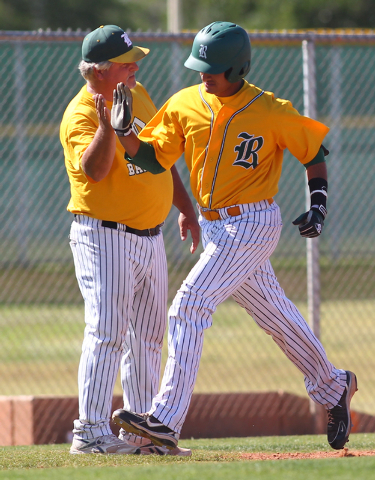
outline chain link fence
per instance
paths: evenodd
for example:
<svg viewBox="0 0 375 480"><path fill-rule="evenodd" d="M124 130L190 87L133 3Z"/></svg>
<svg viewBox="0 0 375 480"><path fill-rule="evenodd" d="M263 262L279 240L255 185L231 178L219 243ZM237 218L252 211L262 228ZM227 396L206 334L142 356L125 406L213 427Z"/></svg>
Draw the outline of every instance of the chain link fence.
<svg viewBox="0 0 375 480"><path fill-rule="evenodd" d="M0 225L0 395L77 395L77 372L84 327L83 302L76 282L68 239L71 217L66 208L69 198L69 188L59 136L59 126L65 107L84 83L77 69L84 32L0 32L0 49L2 94L0 98ZM319 238L320 264L320 335L330 359L337 367L353 370L359 378L359 391L353 400L353 409L375 415L375 362L373 353L375 338L375 221L372 196L375 175L373 166L375 145L375 33L350 32L292 32L288 33L254 32L252 36L252 65L248 81L283 98L289 99L300 112L304 112L304 92L302 42L306 40L315 45L316 117L332 128L324 144L331 152L327 160L329 175L329 213L323 235ZM202 393L282 390L306 396L302 375L284 356L274 344L233 301L227 300L214 315L214 325L206 334L202 361L195 391ZM275 271L287 294L307 317L306 242L291 223L305 209L305 168L286 152L277 201L283 212L284 228L279 245L272 258ZM199 82L199 75L182 66L190 51L194 34L169 35L130 32L133 43L151 48L151 54L141 62L137 78L147 89L158 108L172 94L182 88ZM189 245L180 241L177 223L178 211L173 207L165 225L164 232L169 268L169 302L198 257L189 253ZM189 191L188 171L181 158L176 165ZM115 393L122 393L118 382Z"/></svg>

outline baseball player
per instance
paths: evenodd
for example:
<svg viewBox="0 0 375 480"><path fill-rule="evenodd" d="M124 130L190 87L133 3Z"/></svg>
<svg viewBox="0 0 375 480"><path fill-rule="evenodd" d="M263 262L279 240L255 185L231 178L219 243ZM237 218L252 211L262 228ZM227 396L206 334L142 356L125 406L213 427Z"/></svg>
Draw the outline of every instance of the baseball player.
<svg viewBox="0 0 375 480"><path fill-rule="evenodd" d="M191 248L193 254L199 241L199 226L194 208L175 168L156 176L124 160L124 150L110 123L110 108L114 89L119 81L131 89L133 100L132 115L128 122L137 133L155 113L156 108L144 87L136 81L135 75L139 68L137 62L149 53L148 49L134 46L125 31L115 25L105 25L91 32L83 39L80 71L87 83L68 105L62 120L60 133L71 190L71 198L67 208L75 216L71 226L70 241L78 283L85 302L85 330L78 375L79 395L79 418L74 421L73 440L70 452L74 454L95 453L120 454L154 454L191 455L191 450L179 448L170 451L164 447L159 448L143 438L121 431L118 439L112 432L109 424L113 391L120 364L125 408L141 411L151 409L151 401L159 386L161 351L167 316L167 266L161 226L167 216L173 202L181 212L179 219L181 238L186 239L187 230L191 231L193 242Z"/></svg>
<svg viewBox="0 0 375 480"><path fill-rule="evenodd" d="M282 227L280 210L273 198L278 191L284 150L288 149L306 169L311 195L311 208L294 221L303 237L313 238L321 233L327 211L327 173L322 142L329 130L325 125L299 114L289 101L276 98L271 92L266 92L244 80L250 69L250 43L248 34L240 26L226 22L214 22L201 30L194 39L191 54L184 64L187 68L200 72L202 83L185 89L172 96L136 138L124 121L129 107L130 92L120 84L116 90L112 110L112 123L122 142L134 163L155 174L169 170L183 152L190 172L191 187L199 208L204 251L179 290L169 311L169 354L160 390L154 399L151 410L137 414L121 409L114 412L113 419L127 431L137 433L170 448L176 446L187 413L197 374L202 350L204 330L211 326L213 313L218 305L231 295L275 342L303 374L308 395L317 403L325 406L328 412L328 442L335 449L342 449L348 440L351 426L350 401L357 388L355 373L335 368L328 360L324 349L295 306L285 295L276 278L269 259L277 245Z"/></svg>

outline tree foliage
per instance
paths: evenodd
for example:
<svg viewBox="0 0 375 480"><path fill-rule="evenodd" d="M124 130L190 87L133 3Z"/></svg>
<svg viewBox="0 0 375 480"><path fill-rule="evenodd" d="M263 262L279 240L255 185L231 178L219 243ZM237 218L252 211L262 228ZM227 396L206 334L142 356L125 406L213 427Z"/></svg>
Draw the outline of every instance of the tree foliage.
<svg viewBox="0 0 375 480"><path fill-rule="evenodd" d="M186 30L197 30L216 20L231 21L239 24L247 29L297 29L320 28L375 28L375 0L208 0L181 0L182 28ZM0 29L8 30L63 29L92 29L102 24L114 23L121 26L125 29L149 31L167 31L167 0L0 0Z"/></svg>
<svg viewBox="0 0 375 480"><path fill-rule="evenodd" d="M200 28L213 21L220 20L233 21L250 30L257 29L298 29L321 28L375 28L375 0L246 0L181 0L183 6L184 28Z"/></svg>
<svg viewBox="0 0 375 480"><path fill-rule="evenodd" d="M45 29L49 28L55 30L60 28L64 30L70 28L75 30L79 28L84 29L93 29L103 24L114 23L120 23L116 20L126 18L129 7L120 0L96 0L92 1L86 0L0 0L0 29L7 30L28 30ZM135 24L129 27L136 28Z"/></svg>

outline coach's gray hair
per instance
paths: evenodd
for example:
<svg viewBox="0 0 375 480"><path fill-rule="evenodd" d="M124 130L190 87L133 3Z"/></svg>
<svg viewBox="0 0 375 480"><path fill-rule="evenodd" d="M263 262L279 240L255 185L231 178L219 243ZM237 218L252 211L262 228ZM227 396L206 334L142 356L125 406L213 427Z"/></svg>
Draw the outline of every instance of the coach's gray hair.
<svg viewBox="0 0 375 480"><path fill-rule="evenodd" d="M92 79L93 75L93 69L95 68L98 70L107 70L112 66L112 62L108 61L98 62L100 63L87 62L83 60L81 60L79 64L78 68L81 74L85 80L89 80Z"/></svg>

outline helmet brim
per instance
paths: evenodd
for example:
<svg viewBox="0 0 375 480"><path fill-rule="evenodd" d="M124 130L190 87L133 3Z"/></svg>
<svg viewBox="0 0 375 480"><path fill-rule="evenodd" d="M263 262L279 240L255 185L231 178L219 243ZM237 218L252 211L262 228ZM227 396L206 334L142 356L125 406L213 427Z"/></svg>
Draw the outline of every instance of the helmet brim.
<svg viewBox="0 0 375 480"><path fill-rule="evenodd" d="M230 65L216 64L209 64L203 60L197 59L191 54L185 62L184 65L187 68L198 72L214 74L219 74L224 72L230 68Z"/></svg>

